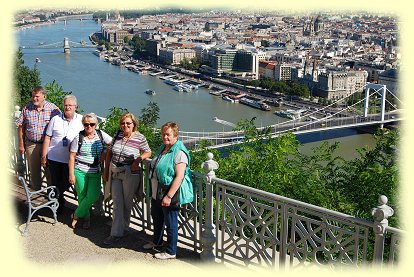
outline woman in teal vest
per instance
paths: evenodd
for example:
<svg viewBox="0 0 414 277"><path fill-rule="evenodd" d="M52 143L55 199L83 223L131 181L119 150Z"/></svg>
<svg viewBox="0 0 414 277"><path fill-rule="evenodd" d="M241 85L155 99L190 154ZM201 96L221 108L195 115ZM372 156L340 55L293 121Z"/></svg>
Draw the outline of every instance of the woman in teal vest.
<svg viewBox="0 0 414 277"><path fill-rule="evenodd" d="M155 258L162 259L172 259L176 257L177 244L178 240L178 221L179 205L192 202L194 197L191 179L190 162L190 156L188 151L182 142L178 138L179 129L177 124L173 122L166 122L161 129L163 143L152 160L150 173L151 183L151 215L153 219L154 227L154 232L153 241L144 245L143 249L151 249L155 247L159 247L163 245L163 235L165 226L167 233L167 246L164 252L155 254ZM174 203L178 195L177 205Z"/></svg>

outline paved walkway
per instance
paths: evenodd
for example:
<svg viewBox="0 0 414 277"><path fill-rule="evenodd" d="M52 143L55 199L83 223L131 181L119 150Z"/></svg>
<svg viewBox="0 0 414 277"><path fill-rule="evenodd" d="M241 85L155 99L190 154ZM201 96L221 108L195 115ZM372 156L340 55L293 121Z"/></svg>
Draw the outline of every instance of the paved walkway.
<svg viewBox="0 0 414 277"><path fill-rule="evenodd" d="M102 265L106 267L110 265L128 263L156 268L168 266L177 266L181 268L187 268L191 270L205 270L206 264L200 261L200 255L179 245L177 252L177 259L162 261L154 258L153 255L158 252L155 250L145 250L141 248L147 241L151 240L151 234L131 228L130 232L120 241L109 247L103 244L103 240L110 234L110 218L102 216L95 215L91 217L91 228L87 230L69 228L70 216L76 206L69 202L63 214L58 216L58 221L54 226L52 212L48 209L43 209L37 212L29 226L29 230L27 236L18 236L21 240L24 251L29 261L41 264L57 264L61 265L78 264L95 264ZM20 199L13 197L14 206L16 210L16 232L20 232L24 230L28 212L27 205Z"/></svg>
<svg viewBox="0 0 414 277"><path fill-rule="evenodd" d="M63 215L58 216L58 223L52 225L54 219L50 210L39 211L39 215L31 222L27 236L21 236L22 240L28 259L41 263L49 263L51 262L60 264L97 262L106 264L130 261L142 264L157 265L162 265L169 264L196 267L201 264L198 254L183 248L179 248L177 254L177 259L165 261L158 260L152 257L156 250L148 251L141 248L147 241L151 239L150 235L138 230L132 229L124 239L109 247L104 245L102 242L109 234L110 230L110 222L108 218L101 216L93 216L91 219L91 228L87 230L81 229L73 229L69 227L70 219L70 215L73 211L67 207ZM17 224L18 231L24 230L27 211L27 206L20 202L16 201L16 207L18 211Z"/></svg>

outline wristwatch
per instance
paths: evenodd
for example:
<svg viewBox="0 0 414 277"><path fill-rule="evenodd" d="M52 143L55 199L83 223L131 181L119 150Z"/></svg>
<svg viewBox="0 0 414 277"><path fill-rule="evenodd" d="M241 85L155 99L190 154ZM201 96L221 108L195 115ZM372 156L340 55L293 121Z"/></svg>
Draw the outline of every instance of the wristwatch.
<svg viewBox="0 0 414 277"><path fill-rule="evenodd" d="M171 201L172 197L170 197L167 193L166 195Z"/></svg>

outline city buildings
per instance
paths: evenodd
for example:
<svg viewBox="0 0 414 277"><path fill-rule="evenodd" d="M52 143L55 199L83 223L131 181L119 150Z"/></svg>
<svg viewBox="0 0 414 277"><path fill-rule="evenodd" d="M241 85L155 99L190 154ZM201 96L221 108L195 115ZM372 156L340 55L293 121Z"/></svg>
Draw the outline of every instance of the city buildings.
<svg viewBox="0 0 414 277"><path fill-rule="evenodd" d="M196 58L200 66L200 72L208 75L225 77L229 80L246 81L261 78L271 78L278 81L295 81L306 85L312 90L312 95L332 99L339 98L361 88L365 82L384 83L391 87L397 87L396 79L401 58L398 42L397 17L374 14L346 13L314 13L306 15L281 14L276 12L214 11L192 13L161 13L157 15L144 15L134 18L125 19L119 11L108 13L101 19L101 31L103 39L118 46L123 46L126 37L138 36L146 41L146 49L148 56L157 61L169 64L178 64L184 59ZM45 18L47 13L33 12L16 15L16 23L33 20L41 13ZM48 10L47 17L54 13Z"/></svg>

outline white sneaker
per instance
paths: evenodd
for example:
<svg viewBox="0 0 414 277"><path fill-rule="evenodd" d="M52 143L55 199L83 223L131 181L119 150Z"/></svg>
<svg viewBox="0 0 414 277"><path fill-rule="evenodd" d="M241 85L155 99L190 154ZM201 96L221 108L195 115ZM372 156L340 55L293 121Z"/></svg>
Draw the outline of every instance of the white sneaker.
<svg viewBox="0 0 414 277"><path fill-rule="evenodd" d="M143 244L143 249L147 250L152 249L157 247L161 247L163 244L158 245L154 244L156 243L150 242L146 244L144 246Z"/></svg>
<svg viewBox="0 0 414 277"><path fill-rule="evenodd" d="M176 257L176 255L171 255L165 252L161 252L163 253L156 253L154 256L155 258L163 260L170 259L175 259Z"/></svg>

